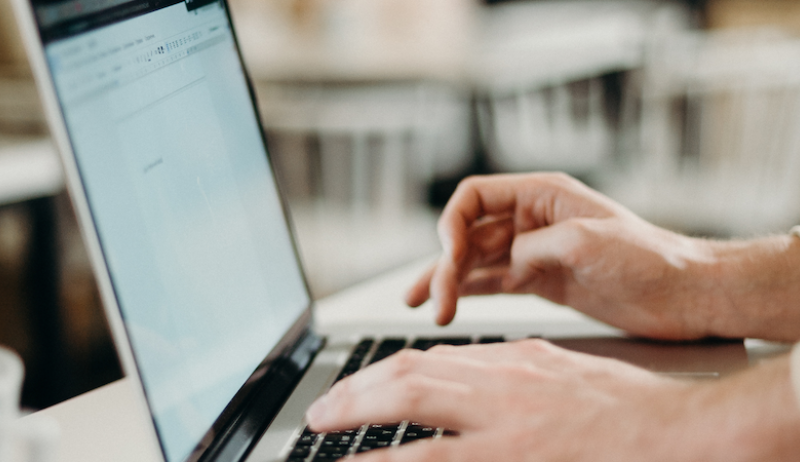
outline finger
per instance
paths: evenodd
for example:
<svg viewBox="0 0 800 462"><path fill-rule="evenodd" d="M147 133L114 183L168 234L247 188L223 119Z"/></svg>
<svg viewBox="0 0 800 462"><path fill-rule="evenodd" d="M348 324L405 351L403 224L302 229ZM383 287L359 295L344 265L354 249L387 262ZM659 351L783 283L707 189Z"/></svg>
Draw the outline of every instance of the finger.
<svg viewBox="0 0 800 462"><path fill-rule="evenodd" d="M509 216L492 216L476 221L469 231L469 247L467 257L467 268L473 268L491 265L508 258L509 253L515 234L515 227L513 217Z"/></svg>
<svg viewBox="0 0 800 462"><path fill-rule="evenodd" d="M455 316L460 282L460 275L461 271L458 265L445 255L443 255L431 279L430 288L430 294L435 304L436 315L435 322L443 326L449 324Z"/></svg>
<svg viewBox="0 0 800 462"><path fill-rule="evenodd" d="M437 345L428 350L427 353L435 354L439 357L451 357L474 361L486 365L506 363L526 364L540 366L545 363L563 361L563 355L570 352L542 339L524 339L520 340L489 344L472 344L455 347L448 345Z"/></svg>
<svg viewBox="0 0 800 462"><path fill-rule="evenodd" d="M439 355L432 350L427 352L410 349L406 349L378 362L339 382L331 388L323 402L340 401L352 401L373 392L384 393L393 386L400 382L407 381L411 377L430 379L457 384L479 384L491 379L492 375L486 367L486 363L465 356Z"/></svg>
<svg viewBox="0 0 800 462"><path fill-rule="evenodd" d="M403 349L397 353L373 364L337 383L330 391L340 394L358 394L370 388L384 386L385 384L412 374L418 374L433 378L468 383L484 379L486 374L483 362L466 356L444 355L436 354L442 349L432 349L425 352L414 349Z"/></svg>
<svg viewBox="0 0 800 462"><path fill-rule="evenodd" d="M584 236L577 228L576 223L584 220L577 220L573 219L554 225L519 234L515 238L511 248L510 266L504 288L509 291L518 291L520 287L532 283L536 277L548 276L548 272L561 276L557 272L559 268L566 268L571 269L576 267L578 254L575 250L583 245Z"/></svg>
<svg viewBox="0 0 800 462"><path fill-rule="evenodd" d="M471 445L467 447L461 437L442 437L444 438L422 440L412 443L392 448L375 450L360 454L354 458L354 462L464 462L493 460L497 454L488 453L491 446L487 444Z"/></svg>
<svg viewBox="0 0 800 462"><path fill-rule="evenodd" d="M461 295L460 290L462 281L468 278L472 269L501 264L508 264L511 246L514 238L515 226L512 218L508 216L487 217L474 223L469 231L469 248L464 258L457 262L452 259L446 254L442 256L431 278L430 293L436 302L437 318L437 324L445 325L452 321L456 311L457 299ZM487 290L493 286L486 284L483 290ZM495 283L494 287L499 288Z"/></svg>
<svg viewBox="0 0 800 462"><path fill-rule="evenodd" d="M618 375L626 371L628 376L650 378L653 375L648 372L643 374L644 370L625 364L618 360L565 348L542 339L526 339L518 341L490 344L475 344L456 347L442 344L427 351L441 357L449 356L455 358L467 359L482 364L485 371L491 369L491 365L506 364L511 364L515 366L527 365L541 372L551 371L556 372L563 372L566 368L574 366L586 370L613 369Z"/></svg>
<svg viewBox="0 0 800 462"><path fill-rule="evenodd" d="M576 217L607 217L615 215L632 216L630 211L575 179L560 173L534 173L469 177L460 183L443 211L438 224L438 233L446 252L455 263L465 256L468 249L468 231L475 221L485 216L500 215L510 215L514 217L517 232L522 232L558 223Z"/></svg>
<svg viewBox="0 0 800 462"><path fill-rule="evenodd" d="M436 269L436 264L432 264L418 279L407 292L405 298L406 304L411 307L417 307L421 305L430 298L430 286L432 277Z"/></svg>
<svg viewBox="0 0 800 462"><path fill-rule="evenodd" d="M459 296L488 295L499 293L504 290L503 282L506 278L508 273L508 266L501 266L503 267L482 268L474 270L467 275L461 283L459 289Z"/></svg>
<svg viewBox="0 0 800 462"><path fill-rule="evenodd" d="M470 402L471 388L466 384L429 377L419 374L410 374L388 382L382 386L368 388L352 394L344 387L332 388L329 393L316 400L306 413L307 421L314 431L328 431L355 427L366 422L396 422L404 420L423 422L429 425L450 428L457 430L467 427L475 409L468 410L464 403Z"/></svg>
<svg viewBox="0 0 800 462"><path fill-rule="evenodd" d="M513 214L516 204L516 181L510 181L513 176L501 175L487 176L471 177L461 182L445 207L439 220L438 227L439 236L446 253L454 262L459 262L466 254L468 250L468 233L474 222L480 218L489 215L496 215Z"/></svg>

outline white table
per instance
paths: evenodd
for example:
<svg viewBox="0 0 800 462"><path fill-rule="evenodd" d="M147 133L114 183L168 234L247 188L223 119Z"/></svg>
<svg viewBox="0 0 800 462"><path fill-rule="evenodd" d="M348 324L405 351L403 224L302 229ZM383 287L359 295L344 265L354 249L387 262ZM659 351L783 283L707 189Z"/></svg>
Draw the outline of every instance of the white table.
<svg viewBox="0 0 800 462"><path fill-rule="evenodd" d="M18 202L43 197L54 195L64 189L64 181L61 166L55 148L48 139L27 138L15 139L10 140L0 139L0 205Z"/></svg>

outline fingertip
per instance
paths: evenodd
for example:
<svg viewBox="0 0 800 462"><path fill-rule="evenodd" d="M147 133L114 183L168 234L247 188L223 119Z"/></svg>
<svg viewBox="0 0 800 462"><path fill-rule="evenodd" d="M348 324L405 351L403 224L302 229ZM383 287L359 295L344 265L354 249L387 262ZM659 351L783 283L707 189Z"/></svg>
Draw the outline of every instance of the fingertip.
<svg viewBox="0 0 800 462"><path fill-rule="evenodd" d="M404 298L406 304L412 308L417 308L429 299L431 295L430 287L433 275L436 271L437 265L433 263L425 272L407 291Z"/></svg>
<svg viewBox="0 0 800 462"><path fill-rule="evenodd" d="M430 288L430 296L434 301L436 309L436 315L435 320L436 324L443 326L449 324L453 319L455 315L459 284L457 276L458 271L455 266L443 261L439 266L431 281Z"/></svg>
<svg viewBox="0 0 800 462"><path fill-rule="evenodd" d="M317 399L307 410L305 416L309 426L313 429L318 430L324 423L324 419L327 413L327 395L324 395Z"/></svg>
<svg viewBox="0 0 800 462"><path fill-rule="evenodd" d="M455 307L451 308L447 307L440 307L437 311L436 319L435 321L437 325L441 326L445 326L451 323L455 316Z"/></svg>
<svg viewBox="0 0 800 462"><path fill-rule="evenodd" d="M404 301L408 307L413 308L417 308L423 304L424 302L428 300L429 296L427 293L421 294L417 287L413 287L406 293Z"/></svg>
<svg viewBox="0 0 800 462"><path fill-rule="evenodd" d="M436 310L435 321L438 326L445 326L451 323L455 317L457 301L457 295L448 290L446 291L435 298L436 302Z"/></svg>

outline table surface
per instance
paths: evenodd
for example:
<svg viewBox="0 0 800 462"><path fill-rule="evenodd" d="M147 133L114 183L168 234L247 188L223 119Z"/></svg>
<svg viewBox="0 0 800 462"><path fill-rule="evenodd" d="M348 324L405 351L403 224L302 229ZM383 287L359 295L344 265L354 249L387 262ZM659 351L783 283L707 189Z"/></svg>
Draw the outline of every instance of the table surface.
<svg viewBox="0 0 800 462"><path fill-rule="evenodd" d="M415 263L375 278L317 302L315 323L320 332L342 334L372 331L377 322L396 331L411 327L427 329L441 335L472 331L485 325L514 327L535 325L539 323L583 323L587 318L574 311L531 296L512 296L472 297L461 301L457 318L451 326L444 328L433 326L433 309L428 305L411 310L402 303L403 292L430 261ZM90 462L94 461L143 462L158 459L151 451L156 450L148 435L147 415L137 401L134 385L125 378L24 418L29 421L40 419L55 420L61 427L57 462ZM756 344L754 350L771 351L770 346Z"/></svg>
<svg viewBox="0 0 800 462"><path fill-rule="evenodd" d="M64 189L63 173L56 149L50 140L46 138L33 138L21 137L9 138L0 138L0 205L23 201L40 197L52 196Z"/></svg>

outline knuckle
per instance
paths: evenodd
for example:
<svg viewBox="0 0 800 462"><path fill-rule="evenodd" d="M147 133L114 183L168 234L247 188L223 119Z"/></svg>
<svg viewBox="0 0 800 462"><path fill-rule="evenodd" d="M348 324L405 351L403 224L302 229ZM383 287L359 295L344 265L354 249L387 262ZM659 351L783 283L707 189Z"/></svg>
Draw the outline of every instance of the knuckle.
<svg viewBox="0 0 800 462"><path fill-rule="evenodd" d="M534 354L551 353L555 350L553 344L545 340L541 339L529 339L524 341L523 342L523 346L527 349L529 353Z"/></svg>
<svg viewBox="0 0 800 462"><path fill-rule="evenodd" d="M530 347L538 351L551 351L553 346L552 343L540 338L535 338L533 339L529 339L525 341L530 345Z"/></svg>
<svg viewBox="0 0 800 462"><path fill-rule="evenodd" d="M580 217L576 217L568 220L567 224L569 225L571 231L574 235L574 237L581 239L586 239L590 234L595 233L592 224L592 220L585 218Z"/></svg>
<svg viewBox="0 0 800 462"><path fill-rule="evenodd" d="M451 201L455 201L458 202L464 198L467 197L475 191L480 189L485 177L476 175L472 175L465 178L460 181L457 186L451 197Z"/></svg>
<svg viewBox="0 0 800 462"><path fill-rule="evenodd" d="M595 224L595 220L584 218L573 218L564 223L569 233L568 241L570 245L564 247L562 259L565 264L572 267L578 266L583 258L590 253L590 246L596 243L597 230Z"/></svg>
<svg viewBox="0 0 800 462"><path fill-rule="evenodd" d="M453 353L457 347L452 345L440 344L432 347L427 351L431 353L440 354L446 354Z"/></svg>
<svg viewBox="0 0 800 462"><path fill-rule="evenodd" d="M467 189L471 189L477 187L484 178L483 176L477 175L470 175L460 181L456 189L466 190Z"/></svg>
<svg viewBox="0 0 800 462"><path fill-rule="evenodd" d="M413 349L403 349L390 357L391 373L393 377L398 378L406 375L415 370L421 355L420 351Z"/></svg>
<svg viewBox="0 0 800 462"><path fill-rule="evenodd" d="M552 185L557 187L570 188L574 187L578 181L574 178L566 173L560 172L546 172L548 173L543 173L544 179Z"/></svg>
<svg viewBox="0 0 800 462"><path fill-rule="evenodd" d="M349 381L344 380L337 383L327 391L329 407L332 407L329 405L337 405L341 403L346 400L350 393L350 386Z"/></svg>
<svg viewBox="0 0 800 462"><path fill-rule="evenodd" d="M448 234L450 230L452 217L447 215L443 213L437 222L437 232L439 236L444 236Z"/></svg>
<svg viewBox="0 0 800 462"><path fill-rule="evenodd" d="M412 414L417 413L422 410L425 398L427 395L428 388L425 384L421 376L414 374L406 377L401 385L401 399L396 402L399 412L408 412Z"/></svg>

